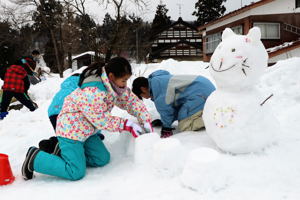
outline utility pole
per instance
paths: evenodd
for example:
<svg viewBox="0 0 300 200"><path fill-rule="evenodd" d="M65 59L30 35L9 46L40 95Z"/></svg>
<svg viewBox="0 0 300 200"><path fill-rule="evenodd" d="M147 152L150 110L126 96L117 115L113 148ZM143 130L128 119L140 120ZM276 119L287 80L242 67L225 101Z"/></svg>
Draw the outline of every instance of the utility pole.
<svg viewBox="0 0 300 200"><path fill-rule="evenodd" d="M179 17L181 17L181 13L183 4L179 3L177 4L176 4L179 8Z"/></svg>
<svg viewBox="0 0 300 200"><path fill-rule="evenodd" d="M243 3L242 0L241 1L241 9L243 7Z"/></svg>

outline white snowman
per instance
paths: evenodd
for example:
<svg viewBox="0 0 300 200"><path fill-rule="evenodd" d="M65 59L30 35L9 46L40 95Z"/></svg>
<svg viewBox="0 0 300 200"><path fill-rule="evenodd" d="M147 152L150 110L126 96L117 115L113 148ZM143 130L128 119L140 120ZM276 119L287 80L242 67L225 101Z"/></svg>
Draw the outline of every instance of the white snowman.
<svg viewBox="0 0 300 200"><path fill-rule="evenodd" d="M218 45L211 58L209 70L216 83L217 89L208 98L205 105L203 113L203 118L207 133L215 142L220 149L224 151L234 153L234 154L256 152L261 150L276 140L280 128L277 120L272 113L268 99L268 95L262 96L256 87L260 78L264 73L267 67L268 55L261 41L261 33L259 27L253 27L247 35L237 35L231 29L227 28L223 31L222 38L222 42Z"/></svg>

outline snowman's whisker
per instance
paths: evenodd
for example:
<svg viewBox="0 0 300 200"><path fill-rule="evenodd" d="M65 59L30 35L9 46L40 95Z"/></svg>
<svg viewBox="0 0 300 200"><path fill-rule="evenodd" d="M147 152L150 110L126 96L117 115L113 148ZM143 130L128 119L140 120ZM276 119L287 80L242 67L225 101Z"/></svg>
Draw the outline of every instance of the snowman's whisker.
<svg viewBox="0 0 300 200"><path fill-rule="evenodd" d="M219 71L221 69L223 62L220 62Z"/></svg>
<svg viewBox="0 0 300 200"><path fill-rule="evenodd" d="M242 65L242 66L250 68L250 66L243 64Z"/></svg>
<svg viewBox="0 0 300 200"><path fill-rule="evenodd" d="M247 75L244 68L242 68L242 70L245 75L246 77Z"/></svg>

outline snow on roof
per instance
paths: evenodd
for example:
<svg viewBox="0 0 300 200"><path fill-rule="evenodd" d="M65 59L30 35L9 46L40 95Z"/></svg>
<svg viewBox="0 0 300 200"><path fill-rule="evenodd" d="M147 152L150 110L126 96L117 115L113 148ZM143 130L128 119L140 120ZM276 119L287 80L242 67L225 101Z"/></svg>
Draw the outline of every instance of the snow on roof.
<svg viewBox="0 0 300 200"><path fill-rule="evenodd" d="M298 40L296 41L286 42L280 45L266 49L268 53L271 53L287 47L291 46L295 43L300 41L300 40Z"/></svg>
<svg viewBox="0 0 300 200"><path fill-rule="evenodd" d="M84 55L90 55L95 56L95 52L93 51L86 51L88 52L84 52L78 55L74 56L72 56L72 60L73 60L80 57Z"/></svg>

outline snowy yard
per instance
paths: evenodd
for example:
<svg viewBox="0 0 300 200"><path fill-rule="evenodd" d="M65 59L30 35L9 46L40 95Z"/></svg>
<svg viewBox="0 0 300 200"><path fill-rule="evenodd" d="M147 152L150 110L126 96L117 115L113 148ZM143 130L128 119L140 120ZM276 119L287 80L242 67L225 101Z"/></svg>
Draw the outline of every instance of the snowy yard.
<svg viewBox="0 0 300 200"><path fill-rule="evenodd" d="M170 138L161 140L156 134L146 135L134 140L130 133L118 133L104 132L105 137L104 141L111 153L111 162L103 168L88 168L86 176L81 181L72 182L58 178L35 173L35 178L25 182L21 175L21 166L28 148L35 145L41 140L53 136L54 132L47 116L47 109L53 96L59 88L62 81L56 74L44 81L30 88L30 92L40 108L31 114L26 107L19 111L11 111L7 117L0 124L0 153L4 153L9 155L11 167L16 178L15 182L10 185L0 187L0 200L17 199L43 200L47 199L67 199L78 200L82 199L109 200L123 199L138 200L238 200L295 200L300 199L300 105L300 58L294 58L282 61L270 68L260 83L259 88L266 97L272 93L275 95L268 101L280 123L282 131L278 141L272 146L257 154L231 155L220 152L216 147L213 141L207 136L205 131L179 133ZM211 79L207 69L208 63L167 60L159 64L133 64L134 70L134 75L130 80L129 86L136 76L142 75L146 76L158 69L164 69L169 71L173 74L194 74L203 75ZM146 105L154 119L159 116L152 102L146 100ZM113 110L113 114L128 117L127 113L117 108ZM191 165L191 162L200 163L200 165ZM155 129L158 134L160 129Z"/></svg>

